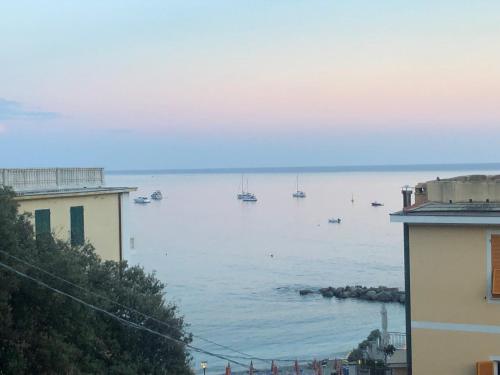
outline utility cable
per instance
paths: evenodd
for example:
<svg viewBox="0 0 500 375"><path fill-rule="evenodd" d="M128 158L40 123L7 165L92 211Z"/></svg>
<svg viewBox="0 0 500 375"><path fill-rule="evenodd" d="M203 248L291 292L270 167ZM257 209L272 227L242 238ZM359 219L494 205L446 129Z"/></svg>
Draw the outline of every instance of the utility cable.
<svg viewBox="0 0 500 375"><path fill-rule="evenodd" d="M166 327L173 329L177 328L170 324L128 306L122 304L98 293L94 292L79 285L63 278L23 259L13 255L1 249L0 252L24 264L37 270L58 280L74 287L104 300L122 308L127 309L143 317L151 320ZM246 360L255 360L272 363L272 361L279 362L295 362L296 360L299 362L310 362L312 359L276 359L255 357L250 354L239 351L230 347L202 337L194 334L192 334L193 337L241 355L242 356L238 356L225 354L228 358L232 358Z"/></svg>
<svg viewBox="0 0 500 375"><path fill-rule="evenodd" d="M108 311L78 298L70 294L53 287L52 287L44 282L26 274L0 261L0 266L22 277L29 279L37 284L69 298L85 306L108 316L119 321L125 325L139 330L143 330L168 340L175 342L195 351L201 353L224 360L246 368L249 366L238 361L236 361L223 355L211 352L205 350L191 345L183 341L161 333L138 324L131 322Z"/></svg>
<svg viewBox="0 0 500 375"><path fill-rule="evenodd" d="M166 327L174 329L177 328L172 325L163 321L141 312L131 307L122 304L107 297L87 289L81 286L50 272L36 265L30 263L3 250L0 250L0 252L28 266L33 268L58 280L81 290L102 299L115 305L131 311L143 317L151 320ZM251 354L245 353L202 337L194 334L192 334L193 337L230 351L234 352L243 356L239 358L252 360L253 359L268 362L273 361L270 359L263 359L251 356Z"/></svg>

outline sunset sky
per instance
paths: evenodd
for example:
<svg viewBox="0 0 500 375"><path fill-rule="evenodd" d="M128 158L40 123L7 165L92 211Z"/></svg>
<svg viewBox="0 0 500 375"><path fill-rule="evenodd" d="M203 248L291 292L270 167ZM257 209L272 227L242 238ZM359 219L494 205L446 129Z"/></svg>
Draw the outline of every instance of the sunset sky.
<svg viewBox="0 0 500 375"><path fill-rule="evenodd" d="M423 163L500 162L500 1L373 1L297 0L59 1L2 1L0 8L0 167L59 166L103 166L110 169L237 167Z"/></svg>

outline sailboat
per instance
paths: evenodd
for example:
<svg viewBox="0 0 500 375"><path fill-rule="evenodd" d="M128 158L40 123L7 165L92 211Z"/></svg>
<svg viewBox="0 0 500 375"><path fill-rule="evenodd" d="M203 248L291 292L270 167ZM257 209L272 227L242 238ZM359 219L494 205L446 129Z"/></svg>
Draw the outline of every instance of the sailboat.
<svg viewBox="0 0 500 375"><path fill-rule="evenodd" d="M246 192L243 188L243 175L242 177L242 192L237 195L238 199L239 199L245 202L256 202L257 200L256 196L248 191L248 178L246 181Z"/></svg>
<svg viewBox="0 0 500 375"><path fill-rule="evenodd" d="M296 198L305 198L306 196L305 192L300 190L299 189L299 177L297 174L296 181L296 192L293 193L293 197Z"/></svg>
<svg viewBox="0 0 500 375"><path fill-rule="evenodd" d="M237 199L242 200L246 197L249 197L251 194L249 192L244 190L244 176L242 173L241 188L241 193L238 193L237 195ZM248 191L248 179L247 181L247 189Z"/></svg>

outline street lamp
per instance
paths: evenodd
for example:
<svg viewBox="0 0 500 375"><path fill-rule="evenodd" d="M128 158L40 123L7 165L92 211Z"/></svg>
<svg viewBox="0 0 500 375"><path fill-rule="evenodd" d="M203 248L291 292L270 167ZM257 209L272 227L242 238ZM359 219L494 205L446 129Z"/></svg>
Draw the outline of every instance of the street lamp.
<svg viewBox="0 0 500 375"><path fill-rule="evenodd" d="M202 361L201 363L201 367L203 370L203 374L205 375L206 371L206 369L208 366L207 362L206 361Z"/></svg>

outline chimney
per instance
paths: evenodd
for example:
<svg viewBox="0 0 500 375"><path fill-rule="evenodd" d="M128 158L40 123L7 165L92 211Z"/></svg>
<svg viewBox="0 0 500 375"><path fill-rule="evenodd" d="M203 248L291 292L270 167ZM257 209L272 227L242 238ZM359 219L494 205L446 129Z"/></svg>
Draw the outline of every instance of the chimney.
<svg viewBox="0 0 500 375"><path fill-rule="evenodd" d="M411 187L407 185L402 188L403 200L403 208L405 209L411 206L412 205L411 201L411 197L413 192Z"/></svg>

